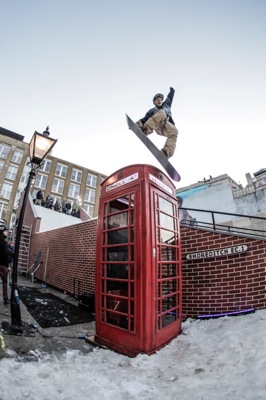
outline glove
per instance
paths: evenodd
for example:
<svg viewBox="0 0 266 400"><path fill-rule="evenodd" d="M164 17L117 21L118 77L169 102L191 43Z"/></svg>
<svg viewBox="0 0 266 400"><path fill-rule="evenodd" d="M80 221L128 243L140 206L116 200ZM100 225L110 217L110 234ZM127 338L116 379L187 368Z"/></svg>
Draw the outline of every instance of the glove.
<svg viewBox="0 0 266 400"><path fill-rule="evenodd" d="M174 90L174 88L170 87L170 90Z"/></svg>
<svg viewBox="0 0 266 400"><path fill-rule="evenodd" d="M140 127L142 127L142 125L143 125L141 121L140 120L134 123Z"/></svg>

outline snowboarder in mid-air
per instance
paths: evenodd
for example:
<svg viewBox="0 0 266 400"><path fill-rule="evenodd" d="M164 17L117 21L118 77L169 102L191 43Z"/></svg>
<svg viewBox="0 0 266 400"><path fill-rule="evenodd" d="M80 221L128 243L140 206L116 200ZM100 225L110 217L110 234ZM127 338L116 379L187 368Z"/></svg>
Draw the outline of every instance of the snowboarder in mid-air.
<svg viewBox="0 0 266 400"><path fill-rule="evenodd" d="M136 122L136 123L146 135L150 134L155 130L157 134L162 135L167 137L165 144L161 151L168 158L172 157L174 153L178 134L178 130L175 126L171 113L171 106L173 99L175 91L171 86L170 91L165 101L163 94L159 93L153 97L153 101L154 107L147 112L145 116Z"/></svg>

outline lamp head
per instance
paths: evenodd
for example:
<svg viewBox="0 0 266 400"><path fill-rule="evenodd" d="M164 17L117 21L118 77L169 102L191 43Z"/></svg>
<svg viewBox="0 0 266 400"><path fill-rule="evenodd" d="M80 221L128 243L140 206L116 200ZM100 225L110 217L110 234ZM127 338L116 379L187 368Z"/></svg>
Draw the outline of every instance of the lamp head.
<svg viewBox="0 0 266 400"><path fill-rule="evenodd" d="M39 133L35 131L30 143L30 159L33 164L35 164L40 165L44 159L51 151L53 147L57 141L57 139L53 139L49 137L50 133L48 129L50 128L48 127L47 127L43 134Z"/></svg>

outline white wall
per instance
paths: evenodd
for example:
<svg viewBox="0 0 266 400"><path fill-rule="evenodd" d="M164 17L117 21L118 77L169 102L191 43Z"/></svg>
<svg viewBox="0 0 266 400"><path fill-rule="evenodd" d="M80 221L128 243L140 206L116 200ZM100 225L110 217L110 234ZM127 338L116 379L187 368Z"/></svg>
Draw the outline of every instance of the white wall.
<svg viewBox="0 0 266 400"><path fill-rule="evenodd" d="M236 183L227 175L223 175L219 177L183 188L177 190L177 196L183 197L183 203L182 207L187 208L192 208L213 211L217 211L236 214L247 215L256 215L261 212L266 211L266 185L264 190L263 188L256 189L255 193L250 194L234 199L232 189ZM212 222L210 215L206 213L189 211L190 214L199 221ZM228 216L223 216L215 215L215 222L229 221Z"/></svg>

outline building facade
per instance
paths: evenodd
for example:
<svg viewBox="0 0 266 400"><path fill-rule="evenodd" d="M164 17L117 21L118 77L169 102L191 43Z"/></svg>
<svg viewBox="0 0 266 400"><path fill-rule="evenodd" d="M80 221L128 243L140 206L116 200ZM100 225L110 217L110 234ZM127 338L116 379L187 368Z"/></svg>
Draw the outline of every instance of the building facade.
<svg viewBox="0 0 266 400"><path fill-rule="evenodd" d="M11 225L12 217L15 213L16 203L17 205L21 193L26 185L27 181L27 168L25 169L28 157L28 144L24 142L24 136L12 132L3 128L0 128L0 218L6 220L9 227Z"/></svg>
<svg viewBox="0 0 266 400"><path fill-rule="evenodd" d="M206 210L229 213L254 216L256 215L264 217L266 212L266 170L261 170L254 174L253 179L250 174L247 174L247 186L243 187L235 182L232 178L226 174L216 177L204 180L194 184L176 190L176 195L183 199L183 203L182 207L191 209ZM190 213L194 218L202 220L206 219L206 213L198 211L197 213L190 211ZM228 219L227 215L221 215L216 217L218 222Z"/></svg>
<svg viewBox="0 0 266 400"><path fill-rule="evenodd" d="M41 190L44 198L43 206L48 195L52 198L52 208L56 202L59 206L58 211L62 211L62 207L63 201L70 203L72 208L74 202L87 213L90 218L96 217L98 213L98 206L101 186L101 182L106 176L100 173L59 158L49 155L44 161L43 165L38 169L30 191L33 198L35 200L37 192ZM21 194L25 188L28 178L30 169L27 164L29 160L29 144L24 141L24 136L18 134L0 127L0 218L5 219L12 230L17 219L16 212Z"/></svg>

